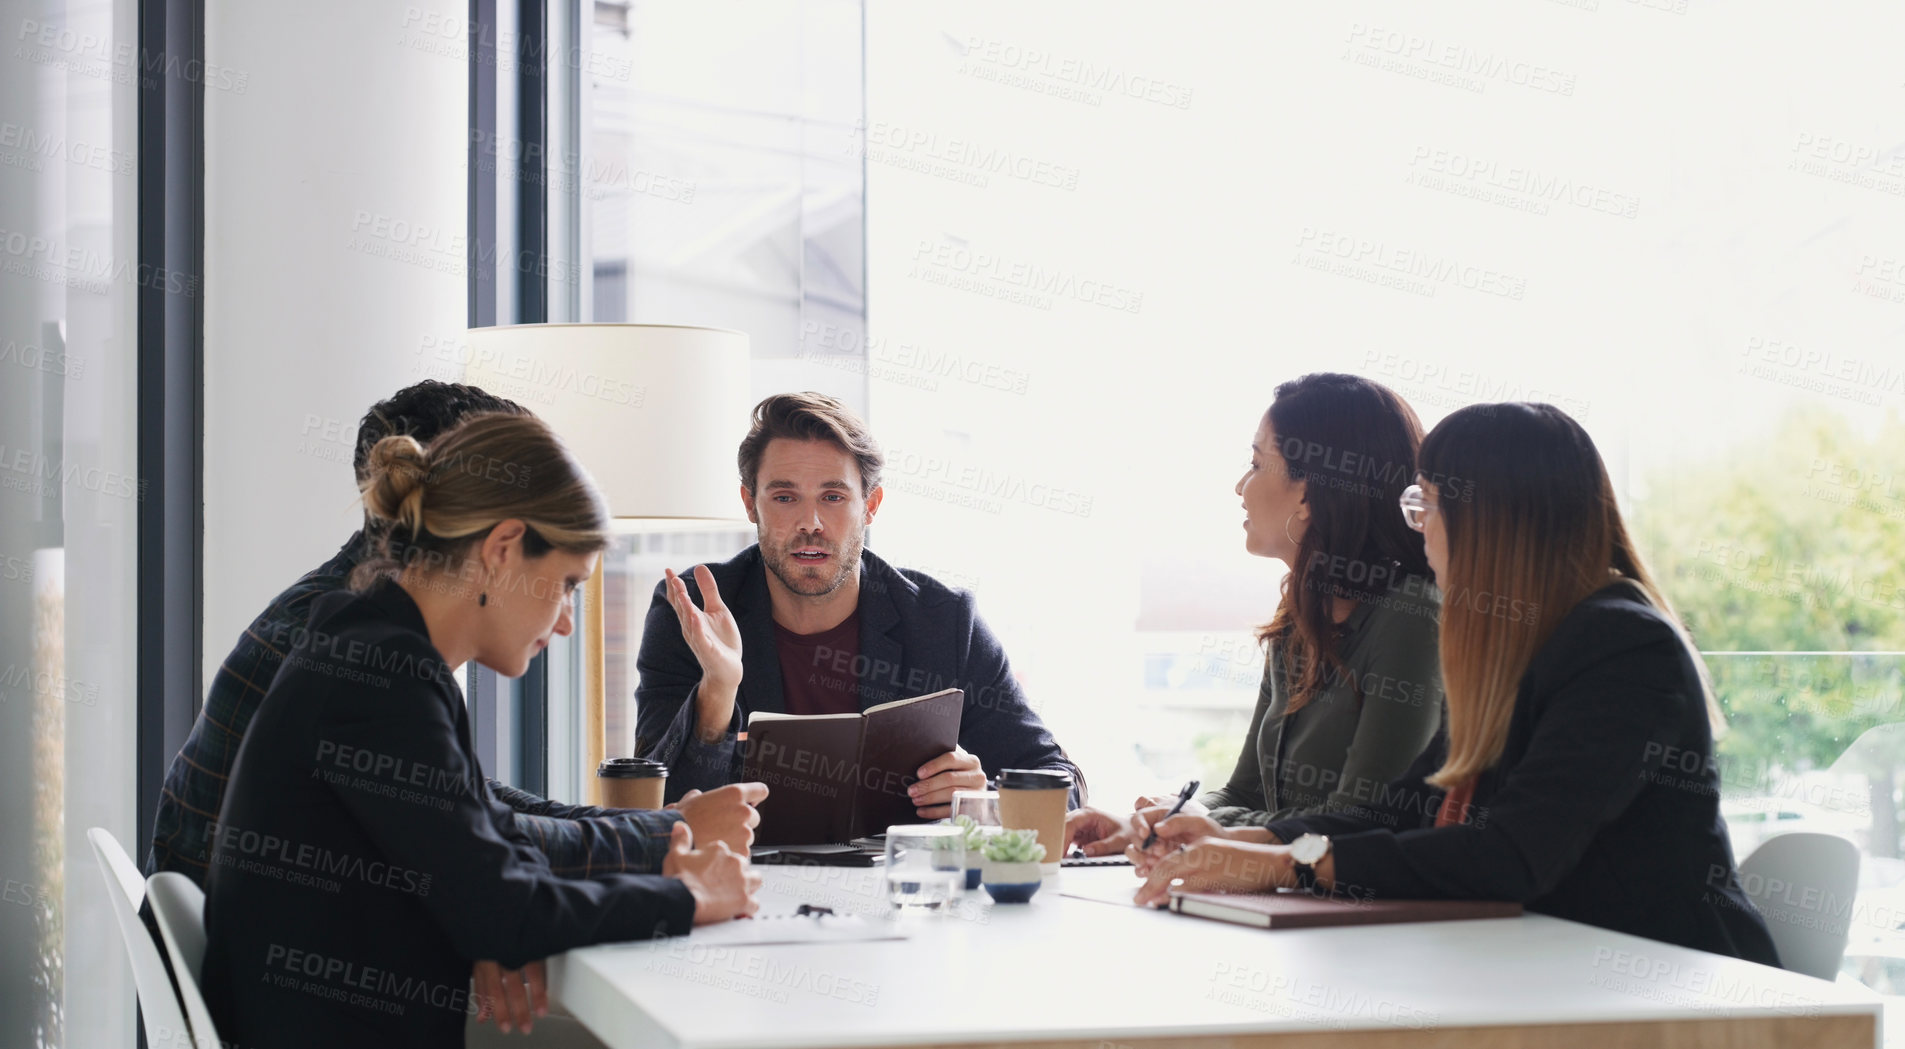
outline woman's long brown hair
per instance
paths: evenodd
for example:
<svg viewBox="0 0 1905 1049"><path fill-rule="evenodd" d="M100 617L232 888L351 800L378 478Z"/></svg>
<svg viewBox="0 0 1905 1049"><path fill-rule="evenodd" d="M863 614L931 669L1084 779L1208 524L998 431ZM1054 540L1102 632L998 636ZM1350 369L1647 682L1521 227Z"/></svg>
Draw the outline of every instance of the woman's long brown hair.
<svg viewBox="0 0 1905 1049"><path fill-rule="evenodd" d="M1377 598L1406 577L1429 575L1421 536L1406 526L1397 507L1400 495L1411 483L1423 429L1408 403L1387 387L1363 377L1336 373L1314 373L1280 384L1265 417L1276 445L1264 453L1280 458L1291 481L1306 481L1305 500L1311 513L1273 620L1258 631L1260 642L1282 641L1284 672L1292 690L1285 716L1302 708L1342 666L1333 611L1336 596L1362 602Z"/></svg>
<svg viewBox="0 0 1905 1049"><path fill-rule="evenodd" d="M1673 623L1705 676L1705 669L1664 593L1658 588L1626 529L1604 463L1586 431L1566 413L1548 404L1506 403L1469 406L1448 416L1423 440L1418 482L1434 487L1447 545L1446 577L1437 580L1442 592L1439 645L1448 711L1449 754L1428 783L1449 789L1494 765L1503 752L1522 676L1558 623L1586 597L1616 581L1625 581ZM1711 716L1719 718L1710 687L1705 688Z"/></svg>

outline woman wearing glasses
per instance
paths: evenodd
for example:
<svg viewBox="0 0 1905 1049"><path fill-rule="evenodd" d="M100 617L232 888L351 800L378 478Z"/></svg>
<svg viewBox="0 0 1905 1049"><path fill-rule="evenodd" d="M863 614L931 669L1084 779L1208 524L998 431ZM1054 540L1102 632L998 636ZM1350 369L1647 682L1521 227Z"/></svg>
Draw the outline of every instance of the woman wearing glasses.
<svg viewBox="0 0 1905 1049"><path fill-rule="evenodd" d="M1756 962L1779 964L1763 919L1741 889L1720 810L1712 731L1717 713L1699 656L1628 536L1601 458L1584 430L1561 410L1541 403L1470 406L1447 417L1423 442L1416 487L1401 500L1410 524L1424 533L1430 562L1443 594L1440 642L1448 709L1448 727L1403 777L1364 811L1276 820L1242 838L1198 837L1195 820L1165 820L1152 851L1132 854L1146 880L1136 899L1162 903L1178 878L1191 890L1256 891L1282 886L1337 891L1358 897L1491 899L1521 902L1530 910Z"/></svg>
<svg viewBox="0 0 1905 1049"><path fill-rule="evenodd" d="M556 636L571 632L573 593L608 542L608 513L592 482L543 423L530 416L488 414L471 417L423 448L409 436L386 437L373 448L363 498L369 513L392 524L380 560L358 566L355 591L320 597L245 733L219 819L206 887L204 990L219 1032L232 1046L463 1046L473 967L489 961L519 977L502 984L512 1014L525 1015L522 997L540 998L540 959L582 945L686 933L690 926L753 913L759 878L724 842L696 851L686 825L677 823L662 875L603 874L581 879L557 876L490 792L472 744L469 718L454 672L472 660L513 678Z"/></svg>
<svg viewBox="0 0 1905 1049"><path fill-rule="evenodd" d="M1396 499L1411 480L1422 428L1412 409L1390 389L1362 377L1321 372L1281 384L1252 438L1249 468L1235 486L1245 512L1244 543L1250 553L1279 560L1290 568L1274 618L1257 633L1267 652L1258 699L1230 781L1188 806L1180 820L1214 834L1258 829L1274 820L1362 809L1423 750L1440 721L1442 704L1436 641L1436 604L1421 540L1395 513ZM1068 836L1089 855L1113 854L1142 839L1174 798L1144 799L1130 816L1083 808L1068 818Z"/></svg>

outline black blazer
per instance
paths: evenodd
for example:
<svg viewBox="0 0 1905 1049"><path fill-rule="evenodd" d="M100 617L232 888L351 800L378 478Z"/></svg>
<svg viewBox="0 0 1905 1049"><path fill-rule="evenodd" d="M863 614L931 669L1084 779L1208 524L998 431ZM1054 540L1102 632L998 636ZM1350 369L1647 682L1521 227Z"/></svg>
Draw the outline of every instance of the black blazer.
<svg viewBox="0 0 1905 1049"><path fill-rule="evenodd" d="M965 690L959 745L979 758L987 775L995 778L1001 768L1057 769L1074 775L1074 804L1084 803L1084 777L1029 706L1012 673L1001 644L978 616L972 594L945 586L922 572L897 570L869 551L863 551L858 615L860 656L855 663L860 708L954 687ZM639 649L635 753L669 765L666 794L671 802L690 788L708 789L739 780L742 760L734 739L749 712L786 712L764 560L756 543L726 563L708 566L742 634L744 669L728 734L719 743L703 744L695 736L697 717L694 699L702 672L661 583L656 586ZM698 585L691 571L681 575L691 597L701 605Z"/></svg>
<svg viewBox="0 0 1905 1049"><path fill-rule="evenodd" d="M1379 789L1354 813L1273 822L1267 828L1285 843L1308 831L1331 836L1337 882L1349 892L1391 898L1462 898L1519 901L1529 910L1675 944L1777 966L1777 955L1763 918L1742 890L1719 806L1719 775L1696 658L1665 618L1628 583L1615 583L1590 596L1564 616L1522 677L1503 755L1476 783L1470 824L1433 828L1444 794L1423 781L1443 763L1447 737L1440 733L1403 779Z"/></svg>
<svg viewBox="0 0 1905 1049"><path fill-rule="evenodd" d="M430 641L419 608L401 588L384 581L367 594L333 593L320 598L258 709L240 748L213 837L206 887L207 948L201 982L222 1038L248 1048L463 1045L472 961L490 959L512 968L582 945L688 932L694 901L679 879L623 874L560 878L516 828L512 811L493 799L473 750L463 697Z"/></svg>

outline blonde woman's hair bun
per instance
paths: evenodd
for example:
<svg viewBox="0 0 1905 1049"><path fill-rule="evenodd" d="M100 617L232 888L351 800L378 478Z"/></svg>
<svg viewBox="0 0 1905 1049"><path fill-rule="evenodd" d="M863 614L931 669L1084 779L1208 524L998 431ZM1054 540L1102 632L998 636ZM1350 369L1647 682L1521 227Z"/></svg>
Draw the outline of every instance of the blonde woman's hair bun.
<svg viewBox="0 0 1905 1049"><path fill-rule="evenodd" d="M423 530L424 488L429 475L429 462L425 448L410 435L391 435L379 440L369 451L366 478L361 488L364 505L373 517L392 522L415 536Z"/></svg>
<svg viewBox="0 0 1905 1049"><path fill-rule="evenodd" d="M502 521L515 518L527 526L522 539L523 556L534 559L553 549L582 554L598 552L609 544L610 516L600 492L547 424L531 415L483 413L467 417L429 442L427 450L410 436L387 436L369 448L362 498L373 525L374 554L353 572L352 587L362 590L378 578L394 578L411 569L460 573L470 552Z"/></svg>

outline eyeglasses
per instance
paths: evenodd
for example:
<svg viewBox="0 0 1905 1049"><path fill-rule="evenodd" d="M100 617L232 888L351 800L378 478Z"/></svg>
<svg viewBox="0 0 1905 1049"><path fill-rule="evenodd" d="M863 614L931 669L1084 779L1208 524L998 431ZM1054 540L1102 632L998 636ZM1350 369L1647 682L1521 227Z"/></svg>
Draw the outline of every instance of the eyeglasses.
<svg viewBox="0 0 1905 1049"><path fill-rule="evenodd" d="M1428 505L1424 498L1424 488L1420 485L1411 485L1400 495L1399 504L1406 523L1412 529L1420 532L1425 530L1427 514L1434 512L1435 508Z"/></svg>

